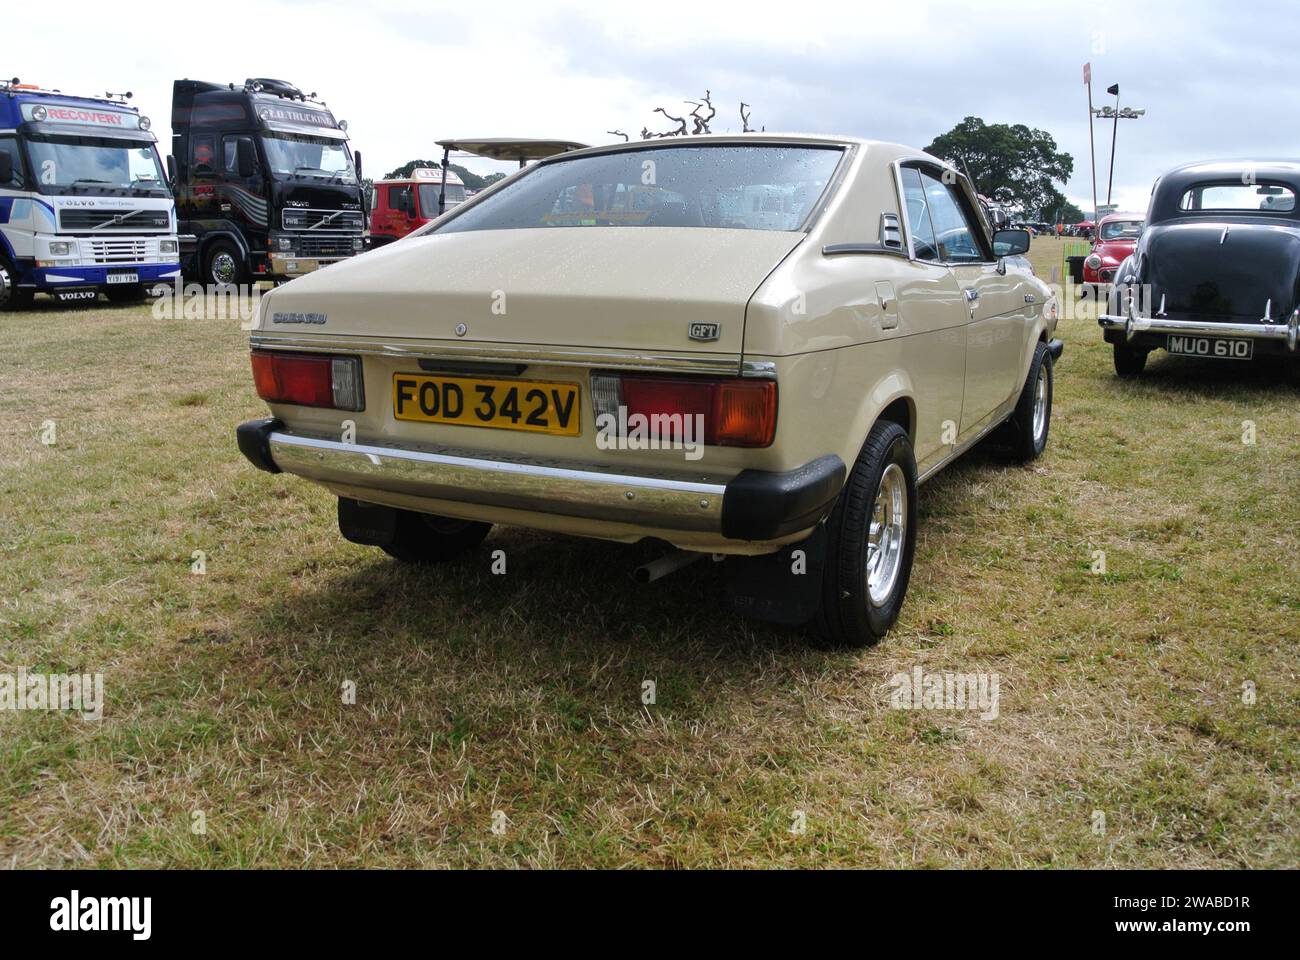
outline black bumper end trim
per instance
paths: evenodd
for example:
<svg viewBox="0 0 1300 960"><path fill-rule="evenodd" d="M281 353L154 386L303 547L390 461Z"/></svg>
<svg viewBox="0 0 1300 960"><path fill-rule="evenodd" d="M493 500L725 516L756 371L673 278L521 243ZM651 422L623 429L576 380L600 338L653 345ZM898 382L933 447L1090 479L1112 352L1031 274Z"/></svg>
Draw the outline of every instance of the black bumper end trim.
<svg viewBox="0 0 1300 960"><path fill-rule="evenodd" d="M845 481L847 470L842 460L834 454L819 458L791 471L780 473L745 469L727 484L722 509L721 526L724 537L739 540L770 540L813 527L829 512Z"/></svg>
<svg viewBox="0 0 1300 960"><path fill-rule="evenodd" d="M283 428L283 423L274 417L245 422L238 426L236 432L238 447L241 453L257 468L272 473L281 473L280 469L275 463L271 456L269 445L270 434Z"/></svg>
<svg viewBox="0 0 1300 960"><path fill-rule="evenodd" d="M1047 343L1047 348L1052 357L1054 362L1058 360L1063 353L1064 347L1064 342L1059 339L1052 339Z"/></svg>

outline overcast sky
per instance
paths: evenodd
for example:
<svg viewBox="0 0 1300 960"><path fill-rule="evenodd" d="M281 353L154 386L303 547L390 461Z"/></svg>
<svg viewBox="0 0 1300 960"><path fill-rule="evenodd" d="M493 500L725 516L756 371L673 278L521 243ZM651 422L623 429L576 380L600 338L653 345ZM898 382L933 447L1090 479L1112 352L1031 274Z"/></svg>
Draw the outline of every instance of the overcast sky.
<svg viewBox="0 0 1300 960"><path fill-rule="evenodd" d="M1114 197L1125 209L1144 210L1153 177L1177 163L1211 156L1300 156L1300 79L1288 40L1296 7L1280 0L1249 3L1169 2L906 2L900 3L787 1L781 4L590 0L550 3L379 0L343 3L238 2L128 6L65 0L55 6L9 4L5 14L4 73L71 92L134 91L134 104L153 119L163 153L169 152L170 82L180 77L225 82L260 76L283 78L319 95L343 119L371 177L437 151L434 141L450 137L530 136L608 143L607 130L666 130L672 125L652 110L659 104L680 115L681 100L712 90L716 132L739 131L738 101L752 104L752 123L774 131L838 132L923 146L968 115L1045 129L1075 158L1075 174L1064 191L1085 210L1092 205L1083 62L1092 61L1096 105L1114 104L1104 88L1120 82L1122 104L1146 108L1144 119L1120 121ZM1105 202L1112 126L1096 123L1099 200ZM511 167L480 161L465 164L480 172Z"/></svg>

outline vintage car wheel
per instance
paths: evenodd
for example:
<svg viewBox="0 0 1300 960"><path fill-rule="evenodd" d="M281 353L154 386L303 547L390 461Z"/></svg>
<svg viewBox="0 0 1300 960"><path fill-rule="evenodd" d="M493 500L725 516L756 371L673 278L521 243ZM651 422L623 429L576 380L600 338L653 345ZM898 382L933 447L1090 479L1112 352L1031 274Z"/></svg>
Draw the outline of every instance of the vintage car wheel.
<svg viewBox="0 0 1300 960"><path fill-rule="evenodd" d="M1124 378L1134 378L1143 372L1150 351L1133 350L1127 343L1114 343L1113 350L1114 368L1118 376Z"/></svg>
<svg viewBox="0 0 1300 960"><path fill-rule="evenodd" d="M910 577L916 538L916 467L907 431L898 424L881 420L872 428L828 521L827 553L821 606L813 625L815 633L830 645L850 647L869 645L879 641L896 621L901 610Z"/></svg>
<svg viewBox="0 0 1300 960"><path fill-rule="evenodd" d="M1029 462L1040 456L1046 446L1049 435L1054 382L1052 358L1046 345L1040 341L1036 346L1034 356L1018 402L1010 421L1014 456L1021 462Z"/></svg>
<svg viewBox="0 0 1300 960"><path fill-rule="evenodd" d="M393 543L382 547L385 552L402 562L424 564L441 562L454 559L477 547L485 538L493 525L488 523L424 514L411 511L399 510L396 519Z"/></svg>

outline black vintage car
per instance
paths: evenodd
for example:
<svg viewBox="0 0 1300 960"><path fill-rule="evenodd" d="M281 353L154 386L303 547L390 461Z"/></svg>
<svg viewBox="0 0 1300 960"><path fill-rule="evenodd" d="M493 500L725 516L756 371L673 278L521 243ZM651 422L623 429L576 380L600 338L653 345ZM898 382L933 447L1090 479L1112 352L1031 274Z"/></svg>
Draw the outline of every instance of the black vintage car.
<svg viewBox="0 0 1300 960"><path fill-rule="evenodd" d="M1147 215L1147 226L1132 255L1119 266L1106 310L1099 319L1106 341L1113 345L1115 370L1123 378L1141 374L1150 350L1166 349L1170 354L1236 360L1276 355L1299 361L1300 309L1300 161L1212 161L1176 167L1155 182Z"/></svg>

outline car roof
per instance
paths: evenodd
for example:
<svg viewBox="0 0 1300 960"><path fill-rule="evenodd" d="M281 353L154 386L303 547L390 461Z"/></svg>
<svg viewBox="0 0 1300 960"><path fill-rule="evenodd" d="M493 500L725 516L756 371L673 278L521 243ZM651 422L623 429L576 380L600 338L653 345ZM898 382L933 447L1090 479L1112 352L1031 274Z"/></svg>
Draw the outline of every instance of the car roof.
<svg viewBox="0 0 1300 960"><path fill-rule="evenodd" d="M908 158L923 158L943 167L953 167L950 163L912 147L901 144L852 136L814 133L753 132L745 133L718 133L679 135L610 143L577 150L548 159L571 158L602 153L617 152L648 147L657 148L690 145L726 143L781 144L804 144L816 146L855 146L864 147L877 154L885 154L889 159Z"/></svg>
<svg viewBox="0 0 1300 960"><path fill-rule="evenodd" d="M1186 214L1179 209L1179 200L1185 192L1199 184L1240 180L1243 184L1259 182L1281 182L1300 192L1300 160L1281 160L1221 159L1192 162L1173 168L1158 179L1154 185L1148 219L1153 223L1178 218ZM1221 218L1229 218L1240 214L1232 212L1217 212ZM1293 219L1296 213L1290 213L1286 218ZM1250 181L1244 178L1249 173Z"/></svg>

